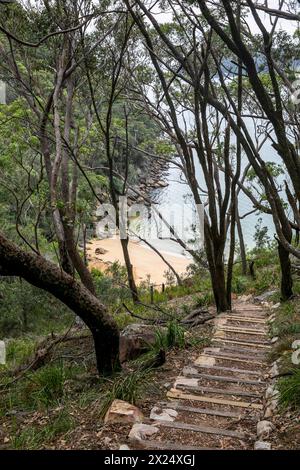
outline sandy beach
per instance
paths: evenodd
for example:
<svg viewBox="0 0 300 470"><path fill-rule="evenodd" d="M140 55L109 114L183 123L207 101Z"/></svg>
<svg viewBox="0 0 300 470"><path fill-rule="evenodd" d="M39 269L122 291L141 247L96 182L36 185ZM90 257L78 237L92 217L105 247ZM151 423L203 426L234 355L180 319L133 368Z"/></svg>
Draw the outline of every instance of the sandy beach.
<svg viewBox="0 0 300 470"><path fill-rule="evenodd" d="M164 274L169 268L157 254L152 250L138 242L129 241L129 250L134 271L135 279L138 284L146 280L149 275L152 283L159 284L166 282ZM104 271L110 263L118 261L124 266L124 259L121 244L119 239L109 239L99 240L95 239L88 242L87 249L90 269L95 268ZM162 253L166 260L171 264L178 274L183 275L186 271L187 266L191 264L191 259L180 255L166 253ZM96 254L97 247L106 250L106 254Z"/></svg>

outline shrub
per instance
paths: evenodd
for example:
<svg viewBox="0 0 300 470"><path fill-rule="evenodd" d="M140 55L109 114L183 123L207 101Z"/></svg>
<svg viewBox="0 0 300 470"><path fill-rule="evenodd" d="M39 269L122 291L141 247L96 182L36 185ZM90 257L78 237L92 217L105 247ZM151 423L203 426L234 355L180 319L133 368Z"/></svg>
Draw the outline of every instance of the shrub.
<svg viewBox="0 0 300 470"><path fill-rule="evenodd" d="M280 395L279 401L282 407L287 408L285 407L290 407L293 409L298 409L300 406L300 368L292 369L292 375L288 377L281 379L278 384L278 387Z"/></svg>

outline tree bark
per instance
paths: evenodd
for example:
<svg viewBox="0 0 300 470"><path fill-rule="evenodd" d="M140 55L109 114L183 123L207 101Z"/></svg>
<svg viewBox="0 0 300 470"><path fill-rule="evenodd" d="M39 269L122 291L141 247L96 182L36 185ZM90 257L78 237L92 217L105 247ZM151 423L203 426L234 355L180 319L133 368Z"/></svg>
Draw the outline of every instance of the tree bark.
<svg viewBox="0 0 300 470"><path fill-rule="evenodd" d="M62 270L53 263L48 261L44 258L35 254L26 252L10 241L0 232L0 274L4 275L21 277L31 284L52 294L70 308L74 313L80 317L90 330L93 336L98 370L100 375L110 375L116 369L120 367L119 358L119 333L118 328L114 320L108 313L105 306L80 283Z"/></svg>
<svg viewBox="0 0 300 470"><path fill-rule="evenodd" d="M121 239L121 243L127 272L129 286L133 300L134 302L138 302L139 300L138 292L134 277L133 268L130 257L128 249L128 244L129 240L128 238L126 239Z"/></svg>
<svg viewBox="0 0 300 470"><path fill-rule="evenodd" d="M239 240L240 252L242 267L242 273L243 275L247 275L247 260L246 251L243 233L241 223L239 216L239 212L237 207L237 214L236 219L237 225L237 229Z"/></svg>
<svg viewBox="0 0 300 470"><path fill-rule="evenodd" d="M281 300L286 301L290 299L293 295L293 282L291 270L290 254L282 245L279 241L278 246L278 250L279 258L281 269Z"/></svg>

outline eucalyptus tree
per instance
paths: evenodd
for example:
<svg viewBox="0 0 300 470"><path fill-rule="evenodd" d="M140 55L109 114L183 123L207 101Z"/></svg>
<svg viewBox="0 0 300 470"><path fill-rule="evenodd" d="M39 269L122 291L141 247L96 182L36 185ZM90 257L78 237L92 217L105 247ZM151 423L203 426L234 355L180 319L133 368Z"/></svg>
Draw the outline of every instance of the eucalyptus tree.
<svg viewBox="0 0 300 470"><path fill-rule="evenodd" d="M20 226L20 203L25 210L24 202L32 204L33 197L46 204L37 211L36 228L44 231L41 221L41 212L51 217L51 223L59 249L59 266L47 260L50 250L40 246L38 230L36 240L31 235L24 237L24 230L18 232L26 246L26 251L7 239L8 230L0 234L0 275L19 276L36 286L44 289L56 296L76 313L90 329L94 340L99 373L111 373L119 364L119 333L116 323L96 296L92 277L78 249L76 231L81 215L81 203L78 199L80 189L79 184L84 178L82 165L93 158L96 145L93 139L91 108L86 103L86 96L83 91L85 79L80 69L120 20L117 13L113 23L104 31L103 35L85 48L82 47L82 35L88 35L92 20L101 15L104 24L109 2L100 2L97 12L90 1L63 2L59 0L38 2L35 7L25 1L24 7L18 4L5 11L0 20L0 34L1 76L8 84L12 96L24 111L24 117L12 112L11 136L6 136L10 153L2 146L1 155L16 162L22 172L29 174L27 184L20 188L12 184L7 189L17 197L17 209L16 229ZM25 125L29 141L20 142L13 132L13 120ZM10 171L16 172L18 168L12 168L11 162L7 162L6 169L2 167L1 184L8 181ZM80 281L75 280L78 274ZM23 225L28 229L28 223Z"/></svg>
<svg viewBox="0 0 300 470"><path fill-rule="evenodd" d="M188 19L174 14L174 22L166 25L159 24L151 12L151 5L138 1L133 5L128 1L124 1L141 33L143 40L139 47L143 52L140 63L153 70L153 84L149 87L141 85L138 75L136 77L136 99L160 125L164 133L168 136L181 160L181 164L196 205L205 205L204 222L205 247L217 311L225 311L231 307L231 273L233 258L235 227L235 192L241 169L239 156L234 165L232 156L231 133L227 118L228 110L222 114L209 103L205 91L210 89L212 81L209 65L215 70L211 53L211 37L206 44L202 34L195 34L195 29ZM231 236L232 240L226 281L225 252L230 220L232 225ZM200 164L203 182L199 179L196 168ZM224 179L219 169L221 163L226 170ZM152 25L153 29L145 19L146 16ZM233 174L229 171L234 169Z"/></svg>
<svg viewBox="0 0 300 470"><path fill-rule="evenodd" d="M243 69L244 83L249 82L251 101L261 112L254 117L261 118L265 123L265 136L269 139L285 165L293 186L292 195L297 201L298 173L298 159L297 148L290 136L290 122L286 118L285 102L286 98L286 88L279 89L280 78L285 76L283 72L278 73L278 64L274 60L272 47L278 22L276 18L270 32L266 32L251 1L242 3L242 7L246 3L262 33L262 40L253 37L247 25L247 11L241 10L241 20L238 13L239 2L233 4L227 1L217 2L193 1L165 1L163 7L172 12L189 45L178 41L176 37L167 34L167 28L156 20L156 16L152 13L154 2L143 3L138 0L133 4L126 0L126 5L137 19L145 17L163 42L165 49L174 62L167 64L170 74L186 82L188 76L191 82L195 76L193 68L193 57L199 57L204 43L209 46L214 65L209 67L212 77L210 84L207 88L198 80L193 85L210 105L220 112L230 125L251 165L262 183L269 206L268 210L272 213L278 240L278 250L282 273L281 291L283 300L292 296L292 280L289 256L291 252L299 257L300 253L293 243L293 228L299 229L297 223L290 221L282 200L278 194L276 184L250 133L247 120L249 113L243 106L242 113L229 88L228 81L224 79L224 69L231 61ZM258 57L263 58L262 70L267 72L262 74L257 65ZM202 63L202 67L198 66L198 70L202 70L207 62L207 58L197 63ZM214 77L218 77L221 86L217 85ZM196 44L194 37L203 37ZM162 56L157 52L158 62Z"/></svg>

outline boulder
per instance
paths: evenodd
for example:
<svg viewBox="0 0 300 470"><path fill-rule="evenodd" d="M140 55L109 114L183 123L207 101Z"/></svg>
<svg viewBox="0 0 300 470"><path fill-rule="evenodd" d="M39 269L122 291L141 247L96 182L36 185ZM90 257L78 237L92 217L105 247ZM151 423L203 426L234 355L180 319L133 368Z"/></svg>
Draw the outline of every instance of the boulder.
<svg viewBox="0 0 300 470"><path fill-rule="evenodd" d="M275 361L272 366L272 367L269 372L270 377L273 378L277 377L279 374L279 370L277 362Z"/></svg>
<svg viewBox="0 0 300 470"><path fill-rule="evenodd" d="M120 338L120 359L121 363L126 361L135 359L144 353L148 350L150 345L155 343L156 338L156 334L155 330L152 325L135 324L131 324L126 327L121 333Z"/></svg>
<svg viewBox="0 0 300 470"><path fill-rule="evenodd" d="M97 249L96 247L95 254L98 255L103 255L107 253L108 251L100 247L98 247Z"/></svg>
<svg viewBox="0 0 300 470"><path fill-rule="evenodd" d="M271 443L264 441L256 441L254 445L254 450L271 450Z"/></svg>
<svg viewBox="0 0 300 470"><path fill-rule="evenodd" d="M106 414L104 422L107 423L139 423L143 421L144 417L142 412L135 406L131 404L121 400L116 399L118 400L114 400Z"/></svg>
<svg viewBox="0 0 300 470"><path fill-rule="evenodd" d="M269 290L271 291L267 291L260 295L255 297L254 300L259 302L263 302L267 300L273 295L277 293L277 290Z"/></svg>
<svg viewBox="0 0 300 470"><path fill-rule="evenodd" d="M280 303L277 303L273 305L270 307L272 310L278 309L281 305Z"/></svg>
<svg viewBox="0 0 300 470"><path fill-rule="evenodd" d="M139 441L144 440L150 437L159 432L159 428L156 426L140 423L142 424L134 424L129 434L129 439L133 441Z"/></svg>
<svg viewBox="0 0 300 470"><path fill-rule="evenodd" d="M157 421L164 421L173 422L176 418L178 416L178 412L176 410L169 408L164 409L162 408L157 407L153 407L150 414L150 419Z"/></svg>
<svg viewBox="0 0 300 470"><path fill-rule="evenodd" d="M273 386L275 385L270 385L267 389L265 395L267 401L276 397L278 397L279 393L277 389Z"/></svg>
<svg viewBox="0 0 300 470"><path fill-rule="evenodd" d="M268 438L269 436L275 428L273 424L270 421L264 420L257 423L257 434L259 439L262 438Z"/></svg>
<svg viewBox="0 0 300 470"><path fill-rule="evenodd" d="M216 359L213 357L206 356L202 355L204 356L200 356L196 359L195 364L201 366L207 367L211 367L215 365L216 363Z"/></svg>

